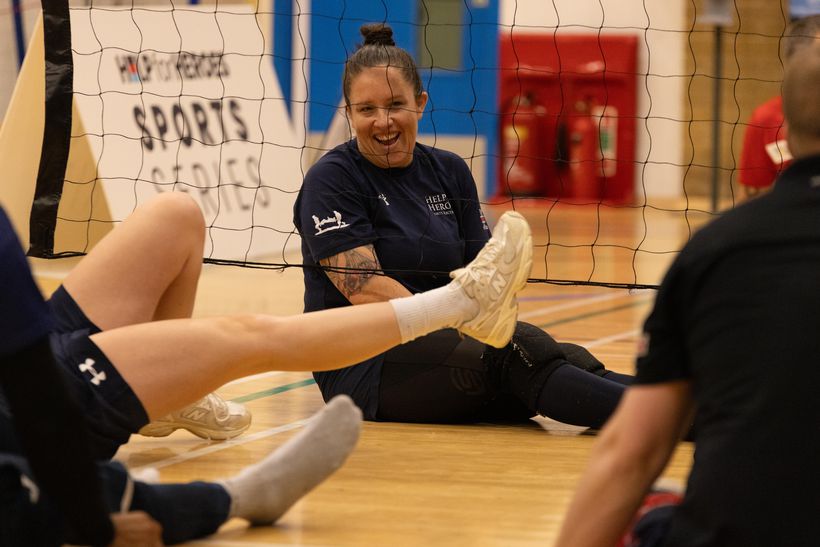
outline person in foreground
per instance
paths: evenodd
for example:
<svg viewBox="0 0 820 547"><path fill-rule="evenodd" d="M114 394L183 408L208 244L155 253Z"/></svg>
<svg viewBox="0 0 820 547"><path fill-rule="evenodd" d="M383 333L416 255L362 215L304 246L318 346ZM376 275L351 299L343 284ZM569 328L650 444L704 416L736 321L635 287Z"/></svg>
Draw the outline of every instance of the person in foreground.
<svg viewBox="0 0 820 547"><path fill-rule="evenodd" d="M497 234L465 268L452 272L453 282L437 290L358 308L282 317L247 315L196 319L180 318L190 313L204 244L204 225L199 207L185 194L163 194L142 206L92 250L72 271L49 304L42 300L11 224L0 207L0 300L4 337L0 342L0 384L6 400L0 412L0 545L57 545L63 543L102 545L148 545L180 542L211 533L230 517L243 517L255 523L272 523L298 499L339 467L356 443L362 414L347 397L334 398L300 435L260 463L225 481L182 485L151 485L133 481L119 464L109 463L96 470L91 462L107 459L152 417L161 416L208 393L232 379L274 369L293 370L335 369L437 329L454 328L494 346L504 346L512 336L517 312L516 294L525 286L531 265L531 235L525 219L514 213L503 216ZM333 344L314 344L317 339L333 340Z"/></svg>
<svg viewBox="0 0 820 547"><path fill-rule="evenodd" d="M294 223L302 238L303 262L313 267L304 269L305 311L349 308L439 288L448 283L446 273L471 261L491 235L480 205L475 183L466 162L453 153L416 142L419 123L428 99L412 56L394 43L390 26L375 24L361 27L364 43L346 62L342 83L347 115L357 137L328 152L307 173L294 208ZM630 377L609 371L583 347L558 343L539 327L519 321L510 344L498 349L446 329L340 370L313 373L326 401L339 393L352 396L367 420L432 423L491 421L526 421L537 413L573 425L600 428L613 411Z"/></svg>
<svg viewBox="0 0 820 547"><path fill-rule="evenodd" d="M782 100L795 162L781 174L772 191L725 214L695 235L667 273L645 325L646 349L638 355L636 380L601 433L565 519L557 544L561 547L612 546L622 537L622 546L785 547L818 545L817 511L820 506L820 475L817 471L817 456L820 452L820 368L814 365L820 346L820 96L820 42L799 49L785 69ZM681 503L657 503L658 492L647 496L639 513L644 515L624 535L651 485L664 468L693 411L695 415L695 458Z"/></svg>

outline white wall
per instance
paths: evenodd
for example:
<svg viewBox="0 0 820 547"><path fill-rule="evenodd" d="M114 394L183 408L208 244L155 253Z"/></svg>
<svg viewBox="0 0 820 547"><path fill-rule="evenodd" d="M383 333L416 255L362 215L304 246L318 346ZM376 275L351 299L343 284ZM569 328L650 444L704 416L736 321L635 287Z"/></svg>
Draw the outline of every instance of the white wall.
<svg viewBox="0 0 820 547"><path fill-rule="evenodd" d="M10 101L19 70L18 63L19 63L15 30L11 0L0 0L0 41L0 123L3 119L9 102ZM25 36L23 38L26 48L31 37L34 26L40 11L40 2L36 0L22 0L21 5L21 12Z"/></svg>
<svg viewBox="0 0 820 547"><path fill-rule="evenodd" d="M515 33L586 33L625 34L639 35L639 52L638 73L649 74L638 82L637 129L636 161L646 164L646 169L638 168L636 174L636 198L642 200L644 186L648 197L671 197L680 195L682 190L683 168L683 98L686 84L684 51L687 34L686 7L683 0L555 0L548 2L541 0L501 0L501 25L514 26Z"/></svg>

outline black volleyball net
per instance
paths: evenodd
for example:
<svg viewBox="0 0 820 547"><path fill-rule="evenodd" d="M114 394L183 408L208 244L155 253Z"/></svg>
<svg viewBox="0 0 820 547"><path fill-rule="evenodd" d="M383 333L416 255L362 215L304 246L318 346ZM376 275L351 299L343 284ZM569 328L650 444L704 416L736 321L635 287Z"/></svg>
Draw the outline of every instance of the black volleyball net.
<svg viewBox="0 0 820 547"><path fill-rule="evenodd" d="M256 3L118 2L44 2L47 103L42 155L31 219L31 254L42 258L83 254L138 205L160 192L187 192L202 207L208 229L205 261L263 268L303 267L291 211L305 172L327 150L353 136L344 115L340 76L344 61L361 40L358 30L366 22L390 23L397 43L414 55L430 99L419 129L419 141L463 156L476 180L482 207L491 223L506 208L525 213L535 232L534 282L654 288L671 260L697 227L739 201L743 139L756 106L779 94L783 67L781 44L791 13L772 2L707 2L683 0L670 7L644 2L524 2L520 0L313 1L270 0Z"/></svg>

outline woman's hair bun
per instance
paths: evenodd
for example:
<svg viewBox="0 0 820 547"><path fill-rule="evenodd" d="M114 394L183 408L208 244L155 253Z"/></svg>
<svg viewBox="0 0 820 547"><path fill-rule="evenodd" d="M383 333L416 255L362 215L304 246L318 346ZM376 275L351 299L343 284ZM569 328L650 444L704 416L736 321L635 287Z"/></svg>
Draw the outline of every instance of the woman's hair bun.
<svg viewBox="0 0 820 547"><path fill-rule="evenodd" d="M372 45L387 46L396 46L395 42L393 39L393 31L391 27L382 23L364 25L360 28L360 32L364 38L364 46Z"/></svg>

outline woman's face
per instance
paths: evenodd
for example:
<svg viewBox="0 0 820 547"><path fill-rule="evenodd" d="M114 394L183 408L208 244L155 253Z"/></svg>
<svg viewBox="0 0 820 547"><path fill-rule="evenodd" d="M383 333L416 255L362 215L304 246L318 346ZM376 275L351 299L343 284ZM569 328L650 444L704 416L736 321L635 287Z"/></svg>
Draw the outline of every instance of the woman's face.
<svg viewBox="0 0 820 547"><path fill-rule="evenodd" d="M420 96L416 97L412 86L403 76L399 68L379 66L364 69L350 83L348 114L351 124L356 133L359 151L371 162L381 168L408 166L412 161L418 125L427 101L427 95L424 91Z"/></svg>

